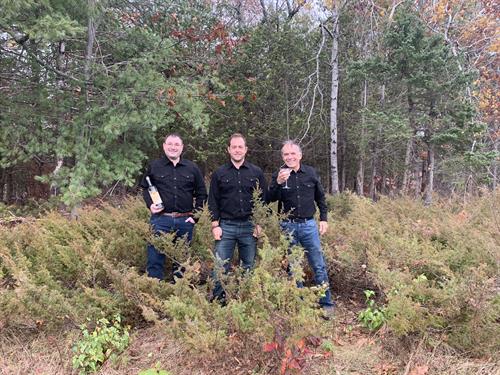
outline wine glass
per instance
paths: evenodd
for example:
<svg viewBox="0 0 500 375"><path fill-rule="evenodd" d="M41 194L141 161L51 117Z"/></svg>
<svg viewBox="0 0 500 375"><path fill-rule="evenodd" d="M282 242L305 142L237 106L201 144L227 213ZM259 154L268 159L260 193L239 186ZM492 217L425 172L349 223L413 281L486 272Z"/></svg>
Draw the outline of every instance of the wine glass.
<svg viewBox="0 0 500 375"><path fill-rule="evenodd" d="M292 168L287 167L286 163L280 166L280 172L282 171L286 171L287 173L291 173ZM288 181L288 177L287 180L285 182L284 186L282 186L282 189L290 189L290 188L287 183Z"/></svg>

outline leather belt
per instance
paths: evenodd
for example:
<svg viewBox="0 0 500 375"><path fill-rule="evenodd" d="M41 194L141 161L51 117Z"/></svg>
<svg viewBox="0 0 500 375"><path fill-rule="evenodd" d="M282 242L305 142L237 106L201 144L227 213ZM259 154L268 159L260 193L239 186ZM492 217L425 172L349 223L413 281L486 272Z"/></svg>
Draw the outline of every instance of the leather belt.
<svg viewBox="0 0 500 375"><path fill-rule="evenodd" d="M170 213L164 212L166 213L162 213L162 215L171 217L175 218L180 217L186 217L191 216L194 214L191 212L186 212L182 213L178 212L168 212Z"/></svg>
<svg viewBox="0 0 500 375"><path fill-rule="evenodd" d="M229 219L225 218L221 218L220 221L231 222L245 222L251 220L251 217L246 217L242 218L233 218Z"/></svg>
<svg viewBox="0 0 500 375"><path fill-rule="evenodd" d="M308 218L289 218L284 220L285 222L298 223L304 223L314 218L310 217Z"/></svg>

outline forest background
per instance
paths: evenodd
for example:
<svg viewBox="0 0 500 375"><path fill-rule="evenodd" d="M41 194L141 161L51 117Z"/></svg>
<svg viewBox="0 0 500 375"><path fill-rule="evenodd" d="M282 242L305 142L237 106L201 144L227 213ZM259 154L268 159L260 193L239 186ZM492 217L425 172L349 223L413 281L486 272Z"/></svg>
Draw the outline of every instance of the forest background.
<svg viewBox="0 0 500 375"><path fill-rule="evenodd" d="M499 6L493 1L365 1L223 0L219 1L97 0L0 0L0 365L0 373L100 373L259 374L496 374L500 366L498 268L500 261L498 168L499 156L498 95ZM191 249L181 242L173 246L168 236L154 239L147 224L148 212L137 195L137 184L149 159L160 156L164 135L177 131L185 141L185 156L197 162L207 177L226 159L227 136L237 131L247 135L250 161L262 167L268 177L281 165L281 142L289 137L302 143L305 162L316 167L327 190L330 229L322 242L337 308L335 320L323 321L315 304L322 288L297 289L285 270L290 259L303 262L294 275L311 285L311 275L298 248L289 255L287 241L279 232L279 216L258 204L253 217L264 229L255 271L246 276L236 272L224 278L229 303L225 306L210 302L213 240L207 210L201 213ZM157 282L144 276L145 246L148 241L187 267L185 277L174 284ZM68 220L70 210L79 220Z"/></svg>
<svg viewBox="0 0 500 375"><path fill-rule="evenodd" d="M332 1L328 2L260 1L28 1L1 2L0 29L1 46L0 75L0 197L4 203L25 202L31 198L58 197L71 208L89 197L127 191L135 186L148 160L161 154L160 144L166 133L177 132L186 139L185 155L199 164L207 176L226 159L225 149L228 135L240 131L248 137L249 158L269 175L280 166L279 144L287 137L301 141L307 162L316 166L329 193L349 190L375 198L380 194L411 193L431 202L434 189L445 194L476 191L480 186L495 190L498 180L498 8L494 1Z"/></svg>

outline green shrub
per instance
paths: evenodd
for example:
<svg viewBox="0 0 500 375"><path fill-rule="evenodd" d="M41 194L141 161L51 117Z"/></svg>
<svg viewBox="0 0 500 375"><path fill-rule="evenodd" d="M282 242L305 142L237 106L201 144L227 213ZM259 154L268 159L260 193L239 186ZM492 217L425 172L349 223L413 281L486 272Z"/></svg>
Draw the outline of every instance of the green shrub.
<svg viewBox="0 0 500 375"><path fill-rule="evenodd" d="M85 325L81 325L82 338L74 345L73 349L74 355L72 359L73 368L79 370L80 374L84 374L97 371L106 360L115 358L128 347L130 338L128 328L121 326L121 319L119 315L115 315L111 324L106 318L102 318L97 321L95 328L91 333Z"/></svg>
<svg viewBox="0 0 500 375"><path fill-rule="evenodd" d="M358 318L364 327L365 327L372 331L376 331L382 327L386 321L385 311L384 308L380 308L376 307L375 301L373 299L376 293L371 290L365 290L364 293L366 298L366 302L367 308L359 313Z"/></svg>
<svg viewBox="0 0 500 375"><path fill-rule="evenodd" d="M155 313L155 319L160 316L167 316L170 322L160 321L177 339L181 339L195 354L222 353L230 343L229 337L238 337L242 340L255 341L262 343L271 340L279 329L282 336L291 338L302 337L308 334L316 333L319 313L315 306L322 290L318 289L297 289L294 280L289 280L281 264L283 250L274 249L265 238L260 253L261 261L251 273L245 273L238 270L227 275L220 275L227 297L227 306L222 306L215 302L209 302L211 291L209 285L196 287L196 272L198 267L187 267L184 277L171 286L172 294L159 306L150 306Z"/></svg>
<svg viewBox="0 0 500 375"><path fill-rule="evenodd" d="M52 197L47 200L42 200L30 199L25 202L21 205L18 204L14 205L7 205L1 202L0 203L0 219L4 219L8 220L21 217L39 217L46 214L52 210L56 209L60 206L60 202L56 197Z"/></svg>
<svg viewBox="0 0 500 375"><path fill-rule="evenodd" d="M55 212L50 213L38 220L10 228L0 227L0 267L3 285L5 280L10 280L6 287L0 287L0 319L5 319L6 325L31 325L35 322L41 323L41 327L57 328L67 324L68 320L79 324L84 322L86 318L95 319L104 315L109 316L122 311L126 315L137 309L131 301L113 287L115 280L110 277L109 268L126 271L133 269L140 270L144 268L146 239L150 234L143 208L138 200L130 200L120 209L105 205L102 209L89 209L84 211L78 221L72 221Z"/></svg>
<svg viewBox="0 0 500 375"><path fill-rule="evenodd" d="M9 227L0 227L0 325L4 327L36 327L43 330L58 330L72 323L81 323L118 313L132 323L148 321L156 324L197 354L222 353L231 345L249 345L247 353L276 338L286 341L320 333L318 298L325 291L321 288L295 288L295 279L305 278L306 285L311 283L310 274L303 271L304 253L299 247L288 254L288 240L281 234L275 204L269 209L257 203L253 220L263 228L255 270L246 274L237 269L227 275L219 275L228 295L226 307L210 301L213 284L208 276L214 265L209 215L206 208L200 215L191 249L182 240L172 245L171 236L153 237L148 224L148 212L140 199L130 199L119 208L108 205L83 210L79 220L72 221L57 213L50 213L37 220ZM337 215L331 216L329 230L322 241L334 293L340 294L369 288L385 298L383 312L389 332L397 336L441 334L453 347L478 355L490 355L497 352L499 303L495 286L500 244L493 208L500 202L500 193L494 193L474 200L460 207L446 202L429 207L405 198L383 199L376 203L351 195L335 198ZM186 267L185 277L172 284L144 276L146 245L151 240L171 260L176 259ZM288 264L294 269L294 280L285 272ZM365 318L367 326L381 320Z"/></svg>
<svg viewBox="0 0 500 375"><path fill-rule="evenodd" d="M360 199L359 197L355 197L352 193L348 192L344 192L334 195L327 195L326 200L327 205L328 209L333 215L334 219L341 219L346 217L352 212L353 208L353 201L356 199Z"/></svg>
<svg viewBox="0 0 500 375"><path fill-rule="evenodd" d="M496 276L500 245L494 207L498 207L500 202L500 192L474 199L457 209L456 204L438 202L433 207L426 207L420 202L404 198L392 199L384 198L376 203L352 196L350 201L352 210L344 219L331 220L331 229L323 239L325 252L334 290L342 294L343 288L362 287L377 290L377 294L386 296L385 313L388 327L396 336L436 333L444 334L455 348L481 355L492 353L499 348L490 334L498 331L494 316L498 309L495 289L491 282ZM477 345L484 340L486 345Z"/></svg>

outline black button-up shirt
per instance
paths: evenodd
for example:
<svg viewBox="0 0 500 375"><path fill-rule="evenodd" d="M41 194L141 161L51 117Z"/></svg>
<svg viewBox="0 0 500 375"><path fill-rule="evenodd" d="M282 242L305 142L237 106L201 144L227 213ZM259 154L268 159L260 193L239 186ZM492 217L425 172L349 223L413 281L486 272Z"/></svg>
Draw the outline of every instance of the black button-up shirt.
<svg viewBox="0 0 500 375"><path fill-rule="evenodd" d="M142 180L140 185L143 189L143 194L144 200L148 208L152 205L152 200L148 192L148 185L144 177L149 176L153 185L157 188L164 204L164 212L176 212L183 213L195 210L202 209L203 205L207 198L206 188L202 174L197 165L191 161L181 158L175 166L165 155L161 158L151 162L145 175Z"/></svg>
<svg viewBox="0 0 500 375"><path fill-rule="evenodd" d="M316 210L315 202L320 210L320 221L327 221L327 208L324 191L317 174L313 167L301 164L298 172L292 171L287 182L289 189L282 189L285 184L279 185L276 180L278 172L273 173L269 193L269 201L279 201L279 206L284 212L289 214L289 218L312 218Z"/></svg>
<svg viewBox="0 0 500 375"><path fill-rule="evenodd" d="M258 186L262 192L261 198L264 202L267 189L267 185L262 170L258 167L246 161L238 169L230 162L221 166L213 173L210 186L208 204L212 216L212 220L227 219L247 219L251 217L253 206L253 201L252 201L254 189Z"/></svg>

